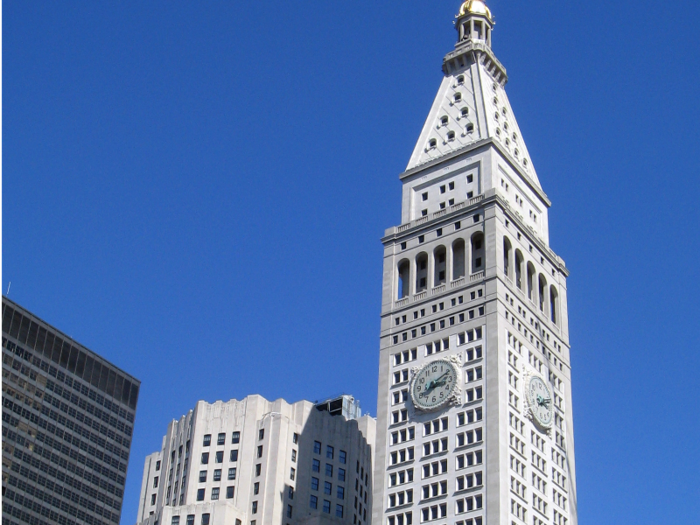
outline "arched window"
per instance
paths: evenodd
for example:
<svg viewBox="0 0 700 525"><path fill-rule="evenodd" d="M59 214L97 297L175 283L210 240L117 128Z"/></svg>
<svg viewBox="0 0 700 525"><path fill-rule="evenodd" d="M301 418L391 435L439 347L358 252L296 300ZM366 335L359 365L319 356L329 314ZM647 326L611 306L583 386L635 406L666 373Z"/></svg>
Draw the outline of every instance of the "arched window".
<svg viewBox="0 0 700 525"><path fill-rule="evenodd" d="M522 278L523 270L523 257L521 251L516 249L515 254L515 283L517 287L522 290L523 288Z"/></svg>
<svg viewBox="0 0 700 525"><path fill-rule="evenodd" d="M444 246L440 246L435 249L434 254L434 286L437 286L446 282L446 250Z"/></svg>
<svg viewBox="0 0 700 525"><path fill-rule="evenodd" d="M511 277L510 265L511 255L512 247L511 249L511 244L508 238L504 236L503 251L503 265L504 273L507 277Z"/></svg>
<svg viewBox="0 0 700 525"><path fill-rule="evenodd" d="M399 263L398 268L398 295L397 299L401 299L409 295L410 277L410 262L405 259Z"/></svg>
<svg viewBox="0 0 700 525"><path fill-rule="evenodd" d="M539 276L539 290L538 288L539 296L539 307L542 312L545 312L545 306L547 298L547 283L545 278L541 273Z"/></svg>
<svg viewBox="0 0 700 525"><path fill-rule="evenodd" d="M485 266L484 256L485 252L484 245L484 237L482 233L478 232L471 237L471 273L479 272L484 270Z"/></svg>
<svg viewBox="0 0 700 525"><path fill-rule="evenodd" d="M527 263L527 293L528 299L534 301L535 273L535 269L533 263Z"/></svg>
<svg viewBox="0 0 700 525"><path fill-rule="evenodd" d="M416 261L416 293L423 291L427 289L428 261L428 256L424 251L417 256Z"/></svg>
<svg viewBox="0 0 700 525"><path fill-rule="evenodd" d="M457 239L452 246L452 279L455 280L465 276L465 243L463 239Z"/></svg>
<svg viewBox="0 0 700 525"><path fill-rule="evenodd" d="M550 285L550 316L551 320L554 324L558 324L558 318L559 318L558 314L559 308L558 297L558 293L554 285Z"/></svg>

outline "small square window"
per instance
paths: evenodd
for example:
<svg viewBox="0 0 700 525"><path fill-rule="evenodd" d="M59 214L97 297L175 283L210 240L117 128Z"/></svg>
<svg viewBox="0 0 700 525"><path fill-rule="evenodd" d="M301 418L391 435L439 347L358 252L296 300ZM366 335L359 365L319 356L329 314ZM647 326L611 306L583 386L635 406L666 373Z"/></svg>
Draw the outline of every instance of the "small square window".
<svg viewBox="0 0 700 525"><path fill-rule="evenodd" d="M479 214L475 214L473 218L473 221L474 223L479 222L480 218L480 215Z"/></svg>
<svg viewBox="0 0 700 525"><path fill-rule="evenodd" d="M424 192L423 194L422 192L422 200L425 201L428 199L428 192Z"/></svg>
<svg viewBox="0 0 700 525"><path fill-rule="evenodd" d="M428 215L428 211L427 209L423 209L421 212L421 216L425 217L426 216Z"/></svg>
<svg viewBox="0 0 700 525"><path fill-rule="evenodd" d="M448 185L449 190L454 190L455 185L454 182L450 182Z"/></svg>
<svg viewBox="0 0 700 525"><path fill-rule="evenodd" d="M445 202L441 202L440 205L440 209L444 209L446 208L446 204Z"/></svg>
<svg viewBox="0 0 700 525"><path fill-rule="evenodd" d="M473 191L469 191L468 193L467 191L467 198L469 199L473 198Z"/></svg>
<svg viewBox="0 0 700 525"><path fill-rule="evenodd" d="M442 228L438 228L436 231L436 233L438 237L442 236L443 231Z"/></svg>
<svg viewBox="0 0 700 525"><path fill-rule="evenodd" d="M407 243L405 242L403 242L399 245L401 246L401 250L405 250L407 246Z"/></svg>
<svg viewBox="0 0 700 525"><path fill-rule="evenodd" d="M450 206L454 205L454 199L449 199L448 203Z"/></svg>
<svg viewBox="0 0 700 525"><path fill-rule="evenodd" d="M425 242L424 241L424 235L420 235L418 238L418 242L421 243Z"/></svg>
<svg viewBox="0 0 700 525"><path fill-rule="evenodd" d="M444 185L440 186L440 192L441 194L445 193L446 189L446 187L447 186Z"/></svg>
<svg viewBox="0 0 700 525"><path fill-rule="evenodd" d="M460 221L456 221L454 226L455 230L459 230L461 227L461 223Z"/></svg>
<svg viewBox="0 0 700 525"><path fill-rule="evenodd" d="M473 181L473 175L467 175L467 183L472 183Z"/></svg>

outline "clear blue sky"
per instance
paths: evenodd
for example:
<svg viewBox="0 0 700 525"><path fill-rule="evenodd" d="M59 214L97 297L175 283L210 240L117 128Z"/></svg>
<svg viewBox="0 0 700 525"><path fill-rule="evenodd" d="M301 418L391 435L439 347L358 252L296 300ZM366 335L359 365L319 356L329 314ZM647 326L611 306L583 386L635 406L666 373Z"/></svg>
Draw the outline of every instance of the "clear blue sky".
<svg viewBox="0 0 700 525"><path fill-rule="evenodd" d="M400 222L400 172L404 169L441 80L441 60L456 41L452 21L460 1L379 1L231 2L142 1L104 2L4 1L3 6L3 293L11 280L11 298L143 381L121 524L134 523L144 456L159 448L168 422L192 408L197 400L241 398L250 393L289 400L318 399L341 391L354 394L375 415L383 230ZM545 191L551 199L551 246L568 264L579 512L582 524L698 523L700 512L700 313L699 304L700 153L700 3L688 1L491 2L497 21L492 47L509 72L508 94Z"/></svg>

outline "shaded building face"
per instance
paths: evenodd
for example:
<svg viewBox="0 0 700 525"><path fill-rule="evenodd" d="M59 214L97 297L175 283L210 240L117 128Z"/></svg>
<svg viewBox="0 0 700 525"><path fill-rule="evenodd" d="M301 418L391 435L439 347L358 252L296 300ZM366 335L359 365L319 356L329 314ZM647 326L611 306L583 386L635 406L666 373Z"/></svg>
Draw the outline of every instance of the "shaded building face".
<svg viewBox="0 0 700 525"><path fill-rule="evenodd" d="M3 460L2 471L3 523L14 524L22 523L71 525L75 524L106 525L119 522L140 382L11 301L3 297Z"/></svg>

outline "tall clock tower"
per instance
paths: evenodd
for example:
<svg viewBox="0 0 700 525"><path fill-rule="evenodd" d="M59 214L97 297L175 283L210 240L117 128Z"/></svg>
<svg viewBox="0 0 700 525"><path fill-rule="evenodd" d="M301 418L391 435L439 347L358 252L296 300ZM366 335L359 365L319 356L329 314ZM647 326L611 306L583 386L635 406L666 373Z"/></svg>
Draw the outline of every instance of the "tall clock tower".
<svg viewBox="0 0 700 525"><path fill-rule="evenodd" d="M464 1L456 17L457 44L443 59L443 80L404 174L399 175L402 182L402 224L388 229L383 239L384 257L373 521L374 525L454 525L575 525L577 521L566 278L569 274L564 262L549 246L548 209L551 204L541 186L505 90L507 72L491 50L494 17L482 0Z"/></svg>

